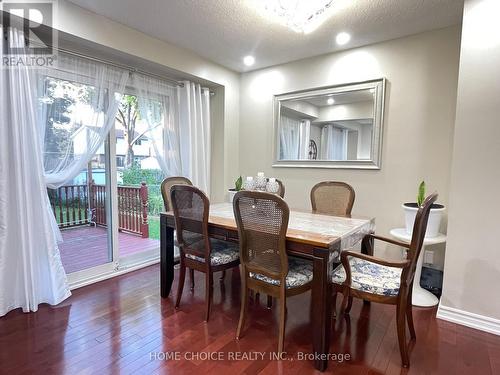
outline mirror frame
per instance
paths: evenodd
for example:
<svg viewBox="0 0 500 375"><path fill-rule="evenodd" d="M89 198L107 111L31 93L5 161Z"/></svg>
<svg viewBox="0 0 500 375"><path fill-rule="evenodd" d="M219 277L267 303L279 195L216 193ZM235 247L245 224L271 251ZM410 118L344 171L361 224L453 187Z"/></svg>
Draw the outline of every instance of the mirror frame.
<svg viewBox="0 0 500 375"><path fill-rule="evenodd" d="M385 94L386 78L382 78L360 82L342 84L292 92L276 95L274 96L273 105L274 148L273 153L273 162L272 167L301 168L329 168L352 169L373 169L377 170L381 169L382 147L384 118L385 102ZM279 132L280 122L281 102L286 100L306 98L313 96L326 95L350 91L366 90L364 89L375 89L374 102L374 116L372 136L372 144L370 160L341 160L337 161L327 160L279 160L279 153L280 141Z"/></svg>

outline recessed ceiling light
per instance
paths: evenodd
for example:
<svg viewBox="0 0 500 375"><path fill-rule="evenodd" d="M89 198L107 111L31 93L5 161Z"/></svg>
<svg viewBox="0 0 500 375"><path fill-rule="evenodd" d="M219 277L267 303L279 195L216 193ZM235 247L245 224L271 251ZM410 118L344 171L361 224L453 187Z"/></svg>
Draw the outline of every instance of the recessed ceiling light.
<svg viewBox="0 0 500 375"><path fill-rule="evenodd" d="M339 45L343 45L347 44L350 40L351 38L350 34L349 34L345 32L341 32L337 34L336 39L336 43Z"/></svg>
<svg viewBox="0 0 500 375"><path fill-rule="evenodd" d="M332 98L328 98L327 103L329 105L331 105L335 103L335 100Z"/></svg>
<svg viewBox="0 0 500 375"><path fill-rule="evenodd" d="M255 62L255 58L253 56L249 55L244 57L243 61L246 66L252 66Z"/></svg>

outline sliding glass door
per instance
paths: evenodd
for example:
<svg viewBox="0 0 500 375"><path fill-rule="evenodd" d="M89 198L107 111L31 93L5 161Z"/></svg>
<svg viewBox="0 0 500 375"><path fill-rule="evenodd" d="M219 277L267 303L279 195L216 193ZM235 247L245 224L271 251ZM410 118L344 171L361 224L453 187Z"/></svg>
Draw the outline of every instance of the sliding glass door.
<svg viewBox="0 0 500 375"><path fill-rule="evenodd" d="M113 139L115 150L117 184L114 190L117 200L118 228L118 243L120 263L126 266L149 261L159 256L159 214L163 208L163 202L160 190L160 185L164 175L159 166L153 150L153 133L150 129L148 124L139 114L138 101L135 95L125 94L122 99L116 118Z"/></svg>
<svg viewBox="0 0 500 375"><path fill-rule="evenodd" d="M112 214L111 187L111 157L110 142L105 142L87 164L75 171L76 175L59 186L47 189L52 211L61 232L63 242L59 244L60 253L64 269L70 277L70 281L83 280L94 275L110 272L116 268L117 255L113 245L114 224ZM44 167L52 176L60 177L66 169L88 146L93 128L80 126L82 123L91 122L95 112L91 102L95 93L94 88L84 82L73 81L68 77L47 76L40 83L42 91L43 114L45 135L45 148ZM101 124L94 121L96 129Z"/></svg>
<svg viewBox="0 0 500 375"><path fill-rule="evenodd" d="M73 173L74 177L66 180L62 185L48 190L52 210L63 239L59 246L63 265L72 286L84 285L134 266L153 262L159 258L159 214L163 206L160 190L160 186L163 176L154 156L147 123L139 117L136 96L123 94L117 113L105 142L99 146L89 162ZM100 131L102 112L92 107L92 97L95 93L93 87L85 82L70 79L71 77L48 77L44 78L42 96L45 139L45 170L56 175L60 173L88 148L92 132ZM111 100L107 91L106 104Z"/></svg>

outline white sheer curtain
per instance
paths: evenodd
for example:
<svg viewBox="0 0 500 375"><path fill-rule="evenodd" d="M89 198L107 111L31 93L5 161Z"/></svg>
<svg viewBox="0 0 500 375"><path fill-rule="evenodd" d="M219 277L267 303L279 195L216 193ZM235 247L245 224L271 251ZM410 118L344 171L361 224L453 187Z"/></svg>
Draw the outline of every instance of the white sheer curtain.
<svg viewBox="0 0 500 375"><path fill-rule="evenodd" d="M299 158L299 129L301 125L301 120L295 119L281 114L280 119L280 160L295 160Z"/></svg>
<svg viewBox="0 0 500 375"><path fill-rule="evenodd" d="M322 128L321 139L321 159L326 160L347 160L347 130L336 127L332 125L327 125Z"/></svg>
<svg viewBox="0 0 500 375"><path fill-rule="evenodd" d="M0 230L0 317L12 310L20 307L24 312L36 311L41 303L57 304L69 297L70 293L58 250L56 237L51 225L52 215L50 208L43 171L42 129L37 125L36 90L37 83L34 72L22 66L11 67L0 69ZM22 33L14 29L8 29L9 39L19 46L24 46Z"/></svg>
<svg viewBox="0 0 500 375"><path fill-rule="evenodd" d="M182 160L180 147L181 143L179 125L179 93L176 86L174 87L162 80L146 76L142 74L134 74L132 79L131 86L135 88L137 95L140 117L147 122L149 128L147 135L152 142L154 154L163 173L167 176L182 176L189 177L188 160Z"/></svg>
<svg viewBox="0 0 500 375"><path fill-rule="evenodd" d="M211 140L210 105L210 94L208 89L189 81L184 81L183 86L177 88L179 96L179 128L180 152L183 173L190 178L193 184L209 194L210 184Z"/></svg>
<svg viewBox="0 0 500 375"><path fill-rule="evenodd" d="M310 159L309 158L309 152L310 132L310 128L311 124L310 120L306 119L301 121L299 128L299 159L304 160Z"/></svg>
<svg viewBox="0 0 500 375"><path fill-rule="evenodd" d="M47 187L55 189L69 182L83 170L102 144L110 130L114 126L116 113L128 79L129 72L112 66L82 58L60 53L58 57L58 69L49 69L39 72L40 122L41 132L44 148L45 170L45 176Z"/></svg>
<svg viewBox="0 0 500 375"><path fill-rule="evenodd" d="M87 59L62 53L58 55L57 69L51 67L38 70L38 82L39 114L38 119L40 131L40 139L44 155L44 166L46 187L55 189L66 184L71 181L86 168L88 163L105 140L112 126L114 126L116 113L129 75L128 71ZM52 214L51 219L52 230L56 233L58 241L63 241L54 216ZM52 212L49 205L48 209Z"/></svg>

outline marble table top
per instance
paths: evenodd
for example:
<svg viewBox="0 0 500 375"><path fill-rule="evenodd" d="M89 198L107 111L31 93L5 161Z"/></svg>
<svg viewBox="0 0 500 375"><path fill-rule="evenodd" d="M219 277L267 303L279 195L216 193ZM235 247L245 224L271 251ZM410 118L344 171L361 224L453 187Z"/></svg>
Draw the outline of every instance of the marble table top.
<svg viewBox="0 0 500 375"><path fill-rule="evenodd" d="M311 243L324 247L328 247L340 239L342 249L349 248L361 240L362 237L374 229L375 218L342 217L326 215L303 211L291 210L287 235L287 239ZM210 204L209 221L212 225L219 225L231 229L236 229L236 225L234 217L233 208L231 203Z"/></svg>

